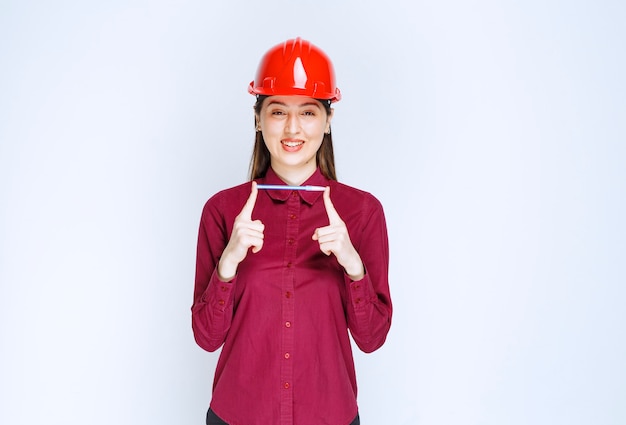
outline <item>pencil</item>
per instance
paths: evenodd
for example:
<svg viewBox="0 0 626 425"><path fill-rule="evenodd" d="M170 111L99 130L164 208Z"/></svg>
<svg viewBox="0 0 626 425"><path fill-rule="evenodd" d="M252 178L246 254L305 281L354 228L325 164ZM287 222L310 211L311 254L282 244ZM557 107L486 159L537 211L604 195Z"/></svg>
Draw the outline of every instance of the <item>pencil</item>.
<svg viewBox="0 0 626 425"><path fill-rule="evenodd" d="M315 191L324 191L326 187L320 186L315 186L311 185L301 186L279 185L272 185L258 184L256 189L263 190L292 190Z"/></svg>

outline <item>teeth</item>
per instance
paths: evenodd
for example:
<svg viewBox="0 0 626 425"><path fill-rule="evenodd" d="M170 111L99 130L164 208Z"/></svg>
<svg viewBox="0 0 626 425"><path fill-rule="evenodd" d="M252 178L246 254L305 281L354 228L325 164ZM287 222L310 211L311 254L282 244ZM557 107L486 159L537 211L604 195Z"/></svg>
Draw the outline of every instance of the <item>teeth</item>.
<svg viewBox="0 0 626 425"><path fill-rule="evenodd" d="M303 144L303 142L281 142L285 145L289 147L295 147Z"/></svg>

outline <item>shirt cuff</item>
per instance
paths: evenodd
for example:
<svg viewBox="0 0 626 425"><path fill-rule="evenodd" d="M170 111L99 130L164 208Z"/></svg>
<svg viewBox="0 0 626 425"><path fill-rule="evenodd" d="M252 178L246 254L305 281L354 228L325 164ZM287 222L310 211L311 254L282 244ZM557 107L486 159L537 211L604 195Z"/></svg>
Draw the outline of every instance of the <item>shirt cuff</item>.
<svg viewBox="0 0 626 425"><path fill-rule="evenodd" d="M352 281L348 275L345 275L345 279L349 290L349 297L354 308L357 309L366 307L370 302L373 294L375 298L375 292L371 281L367 272L361 280Z"/></svg>
<svg viewBox="0 0 626 425"><path fill-rule="evenodd" d="M234 295L234 289L237 277L236 276L228 282L224 282L220 280L217 273L217 269L215 269L211 276L209 283L202 297L202 301L208 305L213 309L223 312L232 303Z"/></svg>

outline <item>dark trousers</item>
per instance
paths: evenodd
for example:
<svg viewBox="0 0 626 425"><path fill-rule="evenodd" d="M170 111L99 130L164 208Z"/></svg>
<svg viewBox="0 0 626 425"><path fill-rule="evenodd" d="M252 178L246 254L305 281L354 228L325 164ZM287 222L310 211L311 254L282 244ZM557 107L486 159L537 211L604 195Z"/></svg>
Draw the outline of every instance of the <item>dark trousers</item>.
<svg viewBox="0 0 626 425"><path fill-rule="evenodd" d="M206 425L229 425L221 419L210 409L209 409L207 413L206 421ZM350 425L360 425L360 421L358 413L356 417L354 420Z"/></svg>

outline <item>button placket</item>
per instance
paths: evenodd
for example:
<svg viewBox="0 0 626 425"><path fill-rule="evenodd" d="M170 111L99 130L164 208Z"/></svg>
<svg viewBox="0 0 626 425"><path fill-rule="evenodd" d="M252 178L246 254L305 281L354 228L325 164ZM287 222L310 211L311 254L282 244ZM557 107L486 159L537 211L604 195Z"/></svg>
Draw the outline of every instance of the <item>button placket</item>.
<svg viewBox="0 0 626 425"><path fill-rule="evenodd" d="M295 273L296 258L301 202L300 196L295 192L286 199L286 229L284 249L282 281L281 285L282 327L281 350L282 356L280 372L280 381L283 388L281 398L280 409L282 418L293 418L293 361L294 335L295 328L294 319Z"/></svg>

